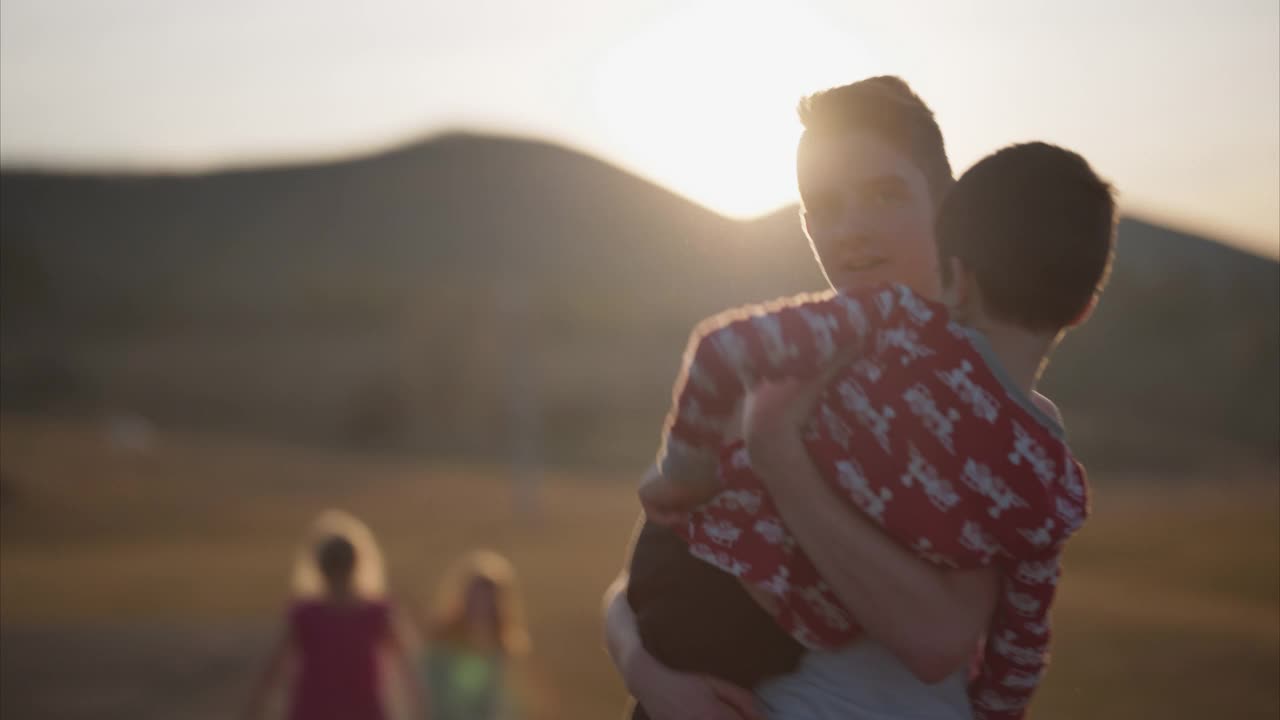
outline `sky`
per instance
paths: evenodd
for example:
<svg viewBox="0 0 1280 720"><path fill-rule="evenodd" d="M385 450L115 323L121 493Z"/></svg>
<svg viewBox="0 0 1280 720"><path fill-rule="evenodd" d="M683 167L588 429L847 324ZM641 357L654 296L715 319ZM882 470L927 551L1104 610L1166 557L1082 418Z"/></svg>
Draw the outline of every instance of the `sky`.
<svg viewBox="0 0 1280 720"><path fill-rule="evenodd" d="M464 2L299 0L0 0L0 166L200 170L366 153L448 130L472 129L543 138L597 155L731 217L755 217L796 201L793 154L800 129L793 108L802 94L876 74L900 74L934 108L955 166L960 171L1000 145L1037 138L1079 151L1119 188L1125 210L1280 258L1280 4L1273 0L1070 0L907 1L805 0L468 0Z"/></svg>

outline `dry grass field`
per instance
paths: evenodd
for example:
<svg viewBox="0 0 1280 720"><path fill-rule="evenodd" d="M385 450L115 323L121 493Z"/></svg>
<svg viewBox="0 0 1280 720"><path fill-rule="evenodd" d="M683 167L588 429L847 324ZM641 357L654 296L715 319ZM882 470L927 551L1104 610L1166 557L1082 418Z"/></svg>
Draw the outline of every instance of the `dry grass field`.
<svg viewBox="0 0 1280 720"><path fill-rule="evenodd" d="M600 594L618 567L637 511L628 477L547 473L536 515L518 514L503 466L450 467L411 461L247 444L224 438L162 433L148 452L113 449L100 425L4 417L0 430L3 489L0 508L0 711L5 720L93 718L132 720L235 717L287 599L287 576L300 537L315 514L329 507L345 508L367 521L382 543L395 593L408 607L423 607L447 562L477 545L507 553L521 574L535 645L535 672L552 703L546 715L572 719L617 718L625 696L603 652L599 624ZM1095 476L1095 516L1072 546L1056 612L1055 662L1032 710L1038 720L1164 718L1275 718L1280 711L1280 499L1274 468L1235 477L1144 479Z"/></svg>

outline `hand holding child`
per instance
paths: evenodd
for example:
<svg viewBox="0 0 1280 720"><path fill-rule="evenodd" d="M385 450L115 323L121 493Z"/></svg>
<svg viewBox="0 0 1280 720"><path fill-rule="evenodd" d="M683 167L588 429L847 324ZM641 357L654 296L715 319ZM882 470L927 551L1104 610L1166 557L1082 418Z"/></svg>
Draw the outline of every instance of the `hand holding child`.
<svg viewBox="0 0 1280 720"><path fill-rule="evenodd" d="M802 435L806 424L812 416L821 393L838 371L846 365L847 358L842 357L834 361L817 377L806 380L791 379L762 383L751 390L745 398L742 419L742 431L752 468L761 478L767 487L776 482L783 482L796 462L808 462L808 457L802 441Z"/></svg>

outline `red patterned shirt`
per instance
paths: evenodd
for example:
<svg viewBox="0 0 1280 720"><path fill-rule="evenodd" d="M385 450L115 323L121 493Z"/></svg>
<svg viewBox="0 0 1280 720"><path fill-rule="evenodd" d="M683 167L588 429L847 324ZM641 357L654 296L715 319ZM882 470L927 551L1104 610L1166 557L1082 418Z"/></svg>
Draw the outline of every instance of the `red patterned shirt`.
<svg viewBox="0 0 1280 720"><path fill-rule="evenodd" d="M829 291L731 311L710 318L695 329L675 391L675 405L666 422L660 463L664 476L695 483L715 471L723 432L745 390L764 380L813 376L847 347L857 349L856 359L827 386L803 439L822 476L858 509L925 560L954 569L997 565L1004 585L988 633L981 665L969 691L978 718L1021 718L1048 662L1049 611L1056 587L1063 544L1088 515L1088 496L1083 470L1067 448L1060 427L1007 380L981 334L950 321L945 306L922 299L905 286L894 285L848 294ZM683 533L694 555L773 595L777 621L810 648L836 648L856 638L860 628L790 535L757 476L751 472L745 450L739 449L718 467L723 491L693 514Z"/></svg>

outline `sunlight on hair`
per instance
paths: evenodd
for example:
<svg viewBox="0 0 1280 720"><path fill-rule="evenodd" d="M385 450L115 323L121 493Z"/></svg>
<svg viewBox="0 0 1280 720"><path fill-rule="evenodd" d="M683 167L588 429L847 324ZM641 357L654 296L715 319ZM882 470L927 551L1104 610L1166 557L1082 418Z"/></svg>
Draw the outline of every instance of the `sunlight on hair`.
<svg viewBox="0 0 1280 720"><path fill-rule="evenodd" d="M733 217L754 217L796 200L793 157L801 129L794 110L802 95L878 70L868 59L868 46L832 29L833 24L802 2L738 2L711 0L682 7L657 24L640 29L629 41L614 49L597 72L596 102L610 137L629 166L689 197L695 197L717 211Z"/></svg>
<svg viewBox="0 0 1280 720"><path fill-rule="evenodd" d="M503 649L509 656L519 656L529 652L531 645L523 610L523 604L516 572L510 561L496 552L480 549L469 552L457 560L444 574L438 586L433 614L433 625L438 636L447 639L465 634L467 592L476 579L487 580L493 585L498 627L497 634Z"/></svg>
<svg viewBox="0 0 1280 720"><path fill-rule="evenodd" d="M382 555L371 531L364 523L349 513L339 510L327 510L315 519L298 550L292 577L292 590L296 598L315 598L325 595L326 583L317 561L317 549L324 540L335 536L345 538L355 549L355 565L351 588L357 596L370 600L381 598L386 592L385 568Z"/></svg>

